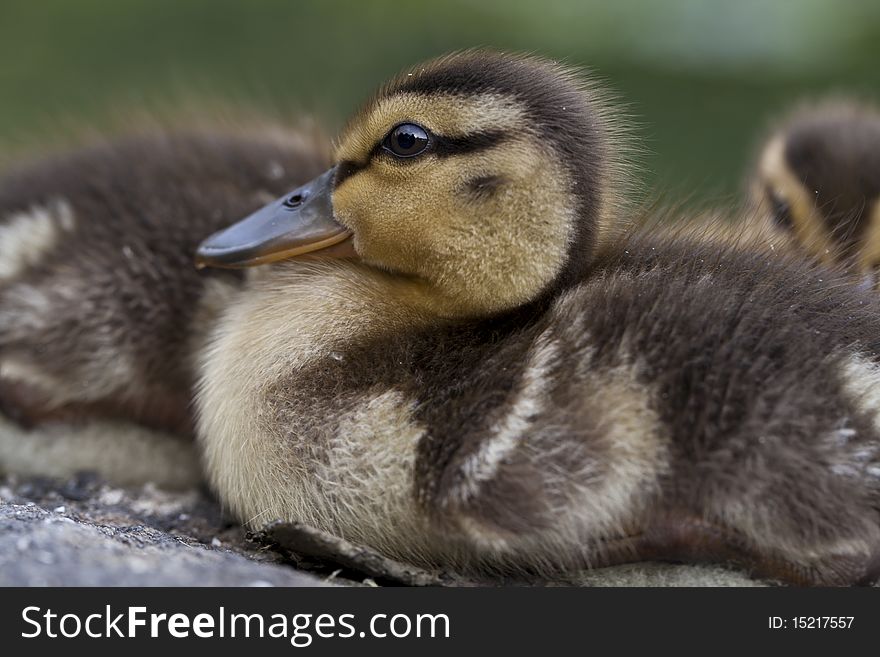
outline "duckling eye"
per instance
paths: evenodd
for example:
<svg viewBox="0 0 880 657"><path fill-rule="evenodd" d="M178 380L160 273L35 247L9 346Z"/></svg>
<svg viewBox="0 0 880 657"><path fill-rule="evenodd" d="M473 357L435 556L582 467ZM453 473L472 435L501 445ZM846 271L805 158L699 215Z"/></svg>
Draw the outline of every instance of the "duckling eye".
<svg viewBox="0 0 880 657"><path fill-rule="evenodd" d="M413 157L420 154L425 151L429 144L429 136L427 131L419 125L411 123L405 123L399 125L392 129L383 142L383 148L398 157L405 158Z"/></svg>

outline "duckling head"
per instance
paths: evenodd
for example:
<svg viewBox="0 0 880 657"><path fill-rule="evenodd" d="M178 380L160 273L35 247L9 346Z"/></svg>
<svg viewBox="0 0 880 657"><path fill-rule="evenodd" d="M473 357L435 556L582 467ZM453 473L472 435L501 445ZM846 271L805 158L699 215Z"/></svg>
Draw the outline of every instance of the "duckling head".
<svg viewBox="0 0 880 657"><path fill-rule="evenodd" d="M759 220L766 222L777 232L792 238L800 247L825 263L854 262L864 274L880 265L880 130L880 113L870 107L849 101L835 100L801 108L779 127L764 144L752 185L752 197Z"/></svg>
<svg viewBox="0 0 880 657"><path fill-rule="evenodd" d="M617 199L612 184L620 167L619 137L602 94L567 68L539 58L488 51L468 51L434 60L405 72L387 84L353 117L335 144L335 166L320 177L204 242L197 253L201 265L234 267L247 266L303 255L355 257L367 265L409 280L450 315L484 315L516 307L578 281L585 272Z"/></svg>

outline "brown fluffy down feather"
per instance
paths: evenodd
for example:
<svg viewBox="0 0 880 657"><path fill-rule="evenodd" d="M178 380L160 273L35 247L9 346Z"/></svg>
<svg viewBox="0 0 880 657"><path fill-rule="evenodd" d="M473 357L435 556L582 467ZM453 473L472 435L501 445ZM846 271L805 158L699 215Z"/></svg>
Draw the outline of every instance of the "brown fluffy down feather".
<svg viewBox="0 0 880 657"><path fill-rule="evenodd" d="M172 131L159 129L13 168L0 179L0 236L7 239L0 249L7 268L0 267L0 360L10 377L0 376L0 402L26 424L48 418L73 419L80 415L134 418L146 425L191 434L189 405L195 376L193 353L228 291L239 284L241 275L194 269L194 249L205 236L236 221L274 197L311 178L326 166L325 153L305 136L265 126L255 126L246 134L208 130ZM17 254L24 258L16 271L10 270Z"/></svg>

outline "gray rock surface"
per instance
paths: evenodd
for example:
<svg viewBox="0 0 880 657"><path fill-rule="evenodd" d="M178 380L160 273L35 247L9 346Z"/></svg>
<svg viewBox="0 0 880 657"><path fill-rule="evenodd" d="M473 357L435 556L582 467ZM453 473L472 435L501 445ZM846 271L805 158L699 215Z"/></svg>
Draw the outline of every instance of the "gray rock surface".
<svg viewBox="0 0 880 657"><path fill-rule="evenodd" d="M80 477L65 481L3 479L0 483L0 586L312 586L326 584L326 578L304 573L280 562L282 557L249 541L242 529L227 521L213 502L203 492L167 493L150 486L135 491L111 487L94 479Z"/></svg>

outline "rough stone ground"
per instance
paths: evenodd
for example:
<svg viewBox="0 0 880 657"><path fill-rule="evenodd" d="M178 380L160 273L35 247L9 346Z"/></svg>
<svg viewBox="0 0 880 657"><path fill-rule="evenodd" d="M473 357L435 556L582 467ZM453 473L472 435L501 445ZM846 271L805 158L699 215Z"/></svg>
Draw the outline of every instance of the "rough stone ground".
<svg viewBox="0 0 880 657"><path fill-rule="evenodd" d="M136 489L116 488L91 475L62 479L0 477L0 586L293 586L401 584L415 585L548 584L602 586L696 586L707 585L752 586L761 584L740 573L718 567L659 564L636 564L581 573L563 582L472 582L448 573L432 573L392 561L373 552L306 527L287 524L272 525L253 536L222 515L218 506L204 491L166 492L150 485Z"/></svg>
<svg viewBox="0 0 880 657"><path fill-rule="evenodd" d="M64 481L7 477L0 480L0 586L170 586L312 586L327 583L326 577L309 574L282 564L282 556L248 540L244 531L224 518L216 505L203 492L168 493L149 486L135 491L112 487L92 477L79 477Z"/></svg>

